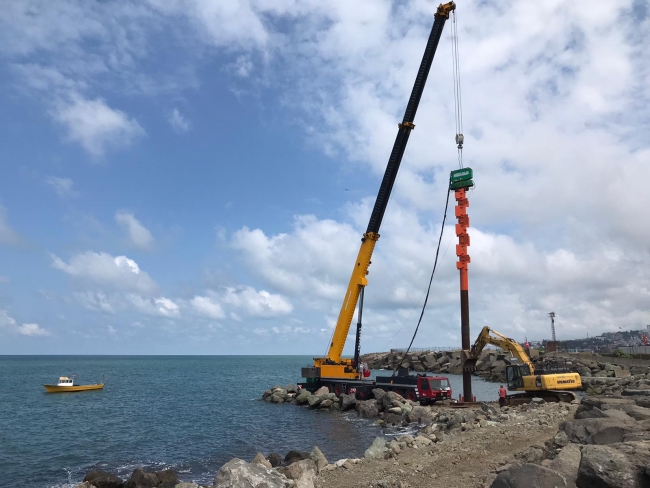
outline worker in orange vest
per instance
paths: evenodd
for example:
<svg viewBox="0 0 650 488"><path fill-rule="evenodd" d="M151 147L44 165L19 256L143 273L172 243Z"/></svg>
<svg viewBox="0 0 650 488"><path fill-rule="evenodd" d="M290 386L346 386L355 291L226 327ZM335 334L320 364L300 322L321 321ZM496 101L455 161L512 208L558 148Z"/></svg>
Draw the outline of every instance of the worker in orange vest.
<svg viewBox="0 0 650 488"><path fill-rule="evenodd" d="M499 403L500 407L502 407L506 405L506 401L507 392L503 385L500 385L499 394Z"/></svg>
<svg viewBox="0 0 650 488"><path fill-rule="evenodd" d="M530 345L527 339L526 337L526 339L525 346L524 344L526 354L530 357Z"/></svg>

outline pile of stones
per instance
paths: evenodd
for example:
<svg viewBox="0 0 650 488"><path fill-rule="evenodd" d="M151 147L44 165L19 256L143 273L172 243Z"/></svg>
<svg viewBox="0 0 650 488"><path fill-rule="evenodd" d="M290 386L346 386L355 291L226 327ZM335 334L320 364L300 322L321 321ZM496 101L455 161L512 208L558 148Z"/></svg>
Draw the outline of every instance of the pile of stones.
<svg viewBox="0 0 650 488"><path fill-rule="evenodd" d="M485 486L492 488L529 488L531 479L535 479L539 488L562 487L579 487L641 488L650 486L650 390L622 390L622 395L617 397L587 396L582 399L573 419L562 422L555 438L544 447L528 448L488 477Z"/></svg>

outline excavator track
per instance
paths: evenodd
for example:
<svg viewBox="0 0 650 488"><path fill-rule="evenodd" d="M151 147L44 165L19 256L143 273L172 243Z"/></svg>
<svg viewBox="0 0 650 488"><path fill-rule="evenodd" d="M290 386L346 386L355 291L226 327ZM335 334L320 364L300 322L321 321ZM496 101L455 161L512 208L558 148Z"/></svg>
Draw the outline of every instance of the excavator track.
<svg viewBox="0 0 650 488"><path fill-rule="evenodd" d="M560 402L569 403L577 398L574 392L568 391L554 391L546 390L544 391L533 391L507 395L506 397L509 405L519 405L529 403L531 403L533 398L541 398L545 401L551 403L556 403Z"/></svg>

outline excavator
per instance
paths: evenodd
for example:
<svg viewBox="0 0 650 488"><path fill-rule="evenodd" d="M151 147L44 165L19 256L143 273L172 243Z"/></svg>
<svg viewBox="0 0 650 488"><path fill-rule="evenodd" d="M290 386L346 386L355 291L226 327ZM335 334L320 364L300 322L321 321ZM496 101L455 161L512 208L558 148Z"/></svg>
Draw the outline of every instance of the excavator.
<svg viewBox="0 0 650 488"><path fill-rule="evenodd" d="M506 366L506 379L509 391L522 392L506 396L511 405L531 402L532 398L539 397L550 402L569 402L577 398L573 392L564 390L574 390L583 388L579 373L571 372L566 368L551 368L543 370L537 370L529 357L519 343L485 326L469 351L464 351L463 371L474 372L482 351L488 343L510 353L519 363Z"/></svg>
<svg viewBox="0 0 650 488"><path fill-rule="evenodd" d="M347 386L356 389L358 383L354 380L363 379L362 368L359 361L360 350L361 325L364 290L368 282L367 275L373 251L380 236L379 231L388 202L411 131L415 128L414 119L445 23L456 6L454 2L439 5L418 72L402 122L398 124L398 131L378 193L367 229L361 240L361 244L326 357L315 358L313 367L302 368L302 375L307 381L306 386L316 387L319 383L333 389L345 391ZM342 354L357 304L359 308L354 358L342 358Z"/></svg>

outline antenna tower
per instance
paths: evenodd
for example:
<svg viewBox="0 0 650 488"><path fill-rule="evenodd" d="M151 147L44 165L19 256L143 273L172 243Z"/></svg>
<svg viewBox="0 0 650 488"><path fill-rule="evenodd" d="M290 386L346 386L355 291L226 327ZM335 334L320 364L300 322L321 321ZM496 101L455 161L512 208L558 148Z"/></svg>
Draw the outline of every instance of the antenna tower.
<svg viewBox="0 0 650 488"><path fill-rule="evenodd" d="M555 312L551 312L547 314L551 319L552 342L556 342L556 337L555 328L554 319L556 315Z"/></svg>

